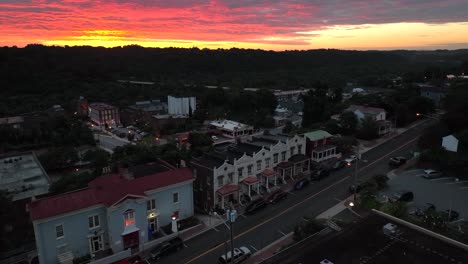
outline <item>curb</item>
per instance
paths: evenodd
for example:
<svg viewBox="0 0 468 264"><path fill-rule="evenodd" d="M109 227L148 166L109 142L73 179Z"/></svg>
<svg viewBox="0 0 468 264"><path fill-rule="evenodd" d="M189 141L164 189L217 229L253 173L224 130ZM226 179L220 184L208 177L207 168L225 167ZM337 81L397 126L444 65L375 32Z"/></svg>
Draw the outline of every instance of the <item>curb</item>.
<svg viewBox="0 0 468 264"><path fill-rule="evenodd" d="M209 227L200 231L200 232L194 234L185 239L185 241L187 241L196 237L202 234L223 224L225 223L222 222L218 224L211 227ZM204 223L203 224L203 225L207 226ZM198 224L201 225L202 225L202 224Z"/></svg>
<svg viewBox="0 0 468 264"><path fill-rule="evenodd" d="M269 249L279 243L280 243L286 239L291 237L294 233L295 232L291 232L287 234L271 243L265 247L256 252L251 256L253 257L258 255Z"/></svg>

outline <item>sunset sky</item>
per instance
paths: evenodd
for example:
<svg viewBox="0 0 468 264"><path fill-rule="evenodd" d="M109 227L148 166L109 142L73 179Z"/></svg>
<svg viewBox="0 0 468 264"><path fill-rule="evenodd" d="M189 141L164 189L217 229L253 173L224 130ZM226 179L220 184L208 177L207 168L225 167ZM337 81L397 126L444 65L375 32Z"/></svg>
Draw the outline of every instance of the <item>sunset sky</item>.
<svg viewBox="0 0 468 264"><path fill-rule="evenodd" d="M462 0L304 0L0 0L0 46L15 46L22 47L31 43L38 43L48 45L85 45L110 47L134 44L150 47L249 48L275 50L315 49L320 48L355 49L363 50L372 49L386 50L391 49L451 49L468 48L468 0Z"/></svg>

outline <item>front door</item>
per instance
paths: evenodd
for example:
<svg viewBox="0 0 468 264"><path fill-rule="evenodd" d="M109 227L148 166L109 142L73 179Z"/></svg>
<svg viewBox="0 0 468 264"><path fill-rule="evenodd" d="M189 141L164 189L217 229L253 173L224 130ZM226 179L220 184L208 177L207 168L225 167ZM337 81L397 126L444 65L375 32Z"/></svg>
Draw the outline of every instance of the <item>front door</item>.
<svg viewBox="0 0 468 264"><path fill-rule="evenodd" d="M137 231L130 233L123 236L122 235L124 250L129 248L133 248L138 247L139 243L139 232Z"/></svg>
<svg viewBox="0 0 468 264"><path fill-rule="evenodd" d="M90 238L90 248L92 253L103 250L103 237L102 235L98 235Z"/></svg>

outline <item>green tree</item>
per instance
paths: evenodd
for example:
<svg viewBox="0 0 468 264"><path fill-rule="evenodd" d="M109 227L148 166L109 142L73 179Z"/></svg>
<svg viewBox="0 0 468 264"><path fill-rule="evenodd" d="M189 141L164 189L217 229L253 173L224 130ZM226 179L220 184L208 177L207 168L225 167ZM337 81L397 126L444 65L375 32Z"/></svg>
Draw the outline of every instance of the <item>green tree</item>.
<svg viewBox="0 0 468 264"><path fill-rule="evenodd" d="M358 125L358 120L356 116L353 112L349 111L346 111L340 115L340 119L339 124L341 128L342 134L346 135L350 135L354 133L355 133L356 129Z"/></svg>
<svg viewBox="0 0 468 264"><path fill-rule="evenodd" d="M397 201L399 202L391 202L383 204L381 208L379 209L383 212L399 218L405 218L408 214L408 210L407 206L405 202L401 202Z"/></svg>
<svg viewBox="0 0 468 264"><path fill-rule="evenodd" d="M364 117L366 118L362 119L357 133L357 137L361 139L369 140L374 139L378 137L378 124L370 117Z"/></svg>

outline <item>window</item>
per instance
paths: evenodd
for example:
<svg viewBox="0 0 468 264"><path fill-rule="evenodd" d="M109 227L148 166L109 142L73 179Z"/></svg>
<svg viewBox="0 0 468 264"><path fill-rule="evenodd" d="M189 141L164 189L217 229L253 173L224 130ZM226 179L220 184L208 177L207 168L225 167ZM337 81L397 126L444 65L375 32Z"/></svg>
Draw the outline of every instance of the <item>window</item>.
<svg viewBox="0 0 468 264"><path fill-rule="evenodd" d="M102 235L98 235L90 238L90 244L91 252L93 253L99 251L103 249L103 242Z"/></svg>
<svg viewBox="0 0 468 264"><path fill-rule="evenodd" d="M253 165L248 165L247 170L248 175L250 175L252 172Z"/></svg>
<svg viewBox="0 0 468 264"><path fill-rule="evenodd" d="M278 163L278 159L279 155L280 154L276 153L273 155L274 163Z"/></svg>
<svg viewBox="0 0 468 264"><path fill-rule="evenodd" d="M173 194L173 203L178 203L179 201L179 194L180 193L176 192L174 193Z"/></svg>
<svg viewBox="0 0 468 264"><path fill-rule="evenodd" d="M270 167L270 158L266 158L265 161L265 167L268 168Z"/></svg>
<svg viewBox="0 0 468 264"><path fill-rule="evenodd" d="M90 216L88 217L89 227L90 229L94 228L99 227L100 223L99 225L99 216L97 215L93 215L95 216Z"/></svg>
<svg viewBox="0 0 468 264"><path fill-rule="evenodd" d="M286 160L286 151L284 151L281 153L282 157L281 155L281 160L284 161Z"/></svg>
<svg viewBox="0 0 468 264"><path fill-rule="evenodd" d="M125 210L124 216L124 220L125 226L128 226L132 224L135 224L135 220L134 211L132 210L127 210L126 212Z"/></svg>
<svg viewBox="0 0 468 264"><path fill-rule="evenodd" d="M302 152L302 145L298 145L298 153L301 154Z"/></svg>
<svg viewBox="0 0 468 264"><path fill-rule="evenodd" d="M290 148L291 156L294 155L295 149L294 145L293 147Z"/></svg>
<svg viewBox="0 0 468 264"><path fill-rule="evenodd" d="M243 169L245 168L242 167L240 168L238 168L238 176L239 178L243 176Z"/></svg>
<svg viewBox="0 0 468 264"><path fill-rule="evenodd" d="M233 174L235 173L228 173L228 175L229 183L233 183Z"/></svg>
<svg viewBox="0 0 468 264"><path fill-rule="evenodd" d="M64 229L63 224L58 224L60 225L56 225L55 228L56 234L56 238L59 239L64 237Z"/></svg>
<svg viewBox="0 0 468 264"><path fill-rule="evenodd" d="M257 166L257 171L261 170L261 167L262 163L261 165L262 161L260 160L259 160L256 162Z"/></svg>
<svg viewBox="0 0 468 264"><path fill-rule="evenodd" d="M218 187L220 187L224 185L224 176L218 176Z"/></svg>
<svg viewBox="0 0 468 264"><path fill-rule="evenodd" d="M155 210L155 201L156 200L152 199L148 201L147 202L147 211L154 210Z"/></svg>

